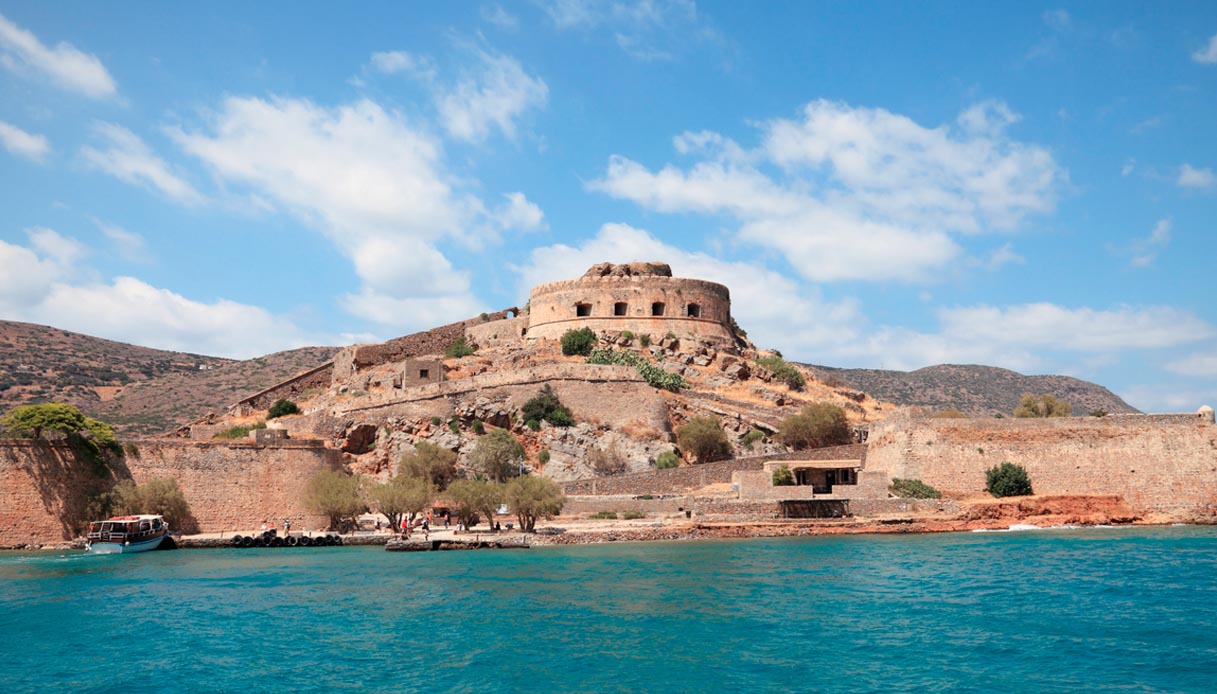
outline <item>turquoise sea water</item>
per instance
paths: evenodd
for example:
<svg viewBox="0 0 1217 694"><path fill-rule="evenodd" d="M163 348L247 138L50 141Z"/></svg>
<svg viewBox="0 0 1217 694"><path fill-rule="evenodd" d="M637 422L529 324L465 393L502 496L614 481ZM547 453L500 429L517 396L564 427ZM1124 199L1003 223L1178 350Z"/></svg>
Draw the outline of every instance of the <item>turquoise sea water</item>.
<svg viewBox="0 0 1217 694"><path fill-rule="evenodd" d="M427 692L978 691L1214 691L1217 687L1217 528L1103 529L912 536L857 536L769 540L606 545L494 552L387 553L377 548L270 549L158 552L132 556L0 554L0 642L7 657L0 669L0 692L53 691L126 692L271 692L284 691Z"/></svg>

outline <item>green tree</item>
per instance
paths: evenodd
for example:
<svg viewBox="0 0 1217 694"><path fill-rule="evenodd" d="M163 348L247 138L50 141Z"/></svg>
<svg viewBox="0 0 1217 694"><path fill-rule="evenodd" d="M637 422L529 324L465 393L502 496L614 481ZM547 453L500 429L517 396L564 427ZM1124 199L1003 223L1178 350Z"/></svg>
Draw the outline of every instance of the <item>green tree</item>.
<svg viewBox="0 0 1217 694"><path fill-rule="evenodd" d="M596 334L589 328L585 328L567 330L561 337L562 354L569 356L588 356L598 341Z"/></svg>
<svg viewBox="0 0 1217 694"><path fill-rule="evenodd" d="M0 421L1 426L15 436L42 439L48 433L60 434L76 441L91 441L98 446L103 446L120 450L113 429L109 424L87 417L72 405L60 403L44 403L18 406L8 411Z"/></svg>
<svg viewBox="0 0 1217 694"><path fill-rule="evenodd" d="M772 474L772 484L775 486L793 486L795 483L794 475L788 466L782 465L774 470Z"/></svg>
<svg viewBox="0 0 1217 694"><path fill-rule="evenodd" d="M1021 466L1004 461L1001 465L986 470L986 490L995 497L1021 496L1034 494L1027 471Z"/></svg>
<svg viewBox="0 0 1217 694"><path fill-rule="evenodd" d="M446 494L453 504L453 510L459 521L468 528L476 524L479 516L484 516L491 525L493 525L494 512L502 502L503 494L503 485L485 480L456 480L448 487Z"/></svg>
<svg viewBox="0 0 1217 694"><path fill-rule="evenodd" d="M547 421L556 426L569 426L573 424L573 418L568 408L563 405L549 384L545 384L534 397L525 402L521 409L521 414L525 422L536 421Z"/></svg>
<svg viewBox="0 0 1217 694"><path fill-rule="evenodd" d="M434 489L425 479L399 475L383 483L373 483L368 487L367 492L373 508L388 519L390 528L400 528L403 517L411 520L427 506L434 496Z"/></svg>
<svg viewBox="0 0 1217 694"><path fill-rule="evenodd" d="M278 399L268 410L267 419L273 419L288 415L299 414L300 410L297 404L291 400L283 399Z"/></svg>
<svg viewBox="0 0 1217 694"><path fill-rule="evenodd" d="M457 453L426 441L421 441L414 445L414 452L403 453L399 459L398 476L419 479L440 490L444 490L456 476Z"/></svg>
<svg viewBox="0 0 1217 694"><path fill-rule="evenodd" d="M798 414L788 417L779 424L779 436L784 444L796 450L800 450L811 447L820 447L848 443L853 439L843 408L829 403L821 402L807 405Z"/></svg>
<svg viewBox="0 0 1217 694"><path fill-rule="evenodd" d="M677 428L676 433L679 446L693 455L698 463L710 462L731 457L731 448L726 436L721 427L718 419L713 417L697 417Z"/></svg>
<svg viewBox="0 0 1217 694"><path fill-rule="evenodd" d="M355 477L336 470L327 470L319 473L309 480L306 486L304 502L307 508L329 519L329 527L338 530L346 529L354 526L355 516L367 509L359 493L359 480Z"/></svg>
<svg viewBox="0 0 1217 694"><path fill-rule="evenodd" d="M504 493L505 500L512 513L516 515L522 532L533 532L538 518L552 518L560 512L565 503L565 497L559 485L548 478L532 475L527 475L516 478L507 484Z"/></svg>
<svg viewBox="0 0 1217 694"><path fill-rule="evenodd" d="M110 493L110 512L123 515L148 514L162 515L171 528L185 532L193 532L197 530L197 522L191 512L187 501L174 478L159 478L150 480L138 486L131 480L120 482Z"/></svg>
<svg viewBox="0 0 1217 694"><path fill-rule="evenodd" d="M496 482L500 482L507 478L519 474L519 466L525 452L522 444L506 429L497 429L478 439L474 449L470 452L469 459L474 468Z"/></svg>
<svg viewBox="0 0 1217 694"><path fill-rule="evenodd" d="M460 335L445 351L444 356L447 358L459 358L472 355L476 352L476 346L469 342L465 335Z"/></svg>
<svg viewBox="0 0 1217 694"><path fill-rule="evenodd" d="M1034 418L1067 417L1071 415L1071 406L1068 402L1061 400L1050 394L1042 394L1037 397L1030 393L1024 393L1018 406L1013 413L1016 418Z"/></svg>

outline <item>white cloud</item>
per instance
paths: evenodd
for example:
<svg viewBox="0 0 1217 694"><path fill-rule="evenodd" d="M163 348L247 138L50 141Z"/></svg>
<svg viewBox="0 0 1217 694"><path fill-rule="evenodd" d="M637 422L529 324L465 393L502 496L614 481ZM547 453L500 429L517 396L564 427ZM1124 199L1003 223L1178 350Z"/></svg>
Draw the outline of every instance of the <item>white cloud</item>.
<svg viewBox="0 0 1217 694"><path fill-rule="evenodd" d="M0 121L0 143L10 152L27 158L37 162L42 162L50 149L49 142L45 136L29 133L6 122Z"/></svg>
<svg viewBox="0 0 1217 694"><path fill-rule="evenodd" d="M206 199L192 185L171 171L170 166L153 152L139 137L129 130L115 124L102 122L94 126L95 133L106 142L107 148L103 150L90 146L81 147L81 155L88 164L125 182L156 189L175 201L191 206L202 204Z"/></svg>
<svg viewBox="0 0 1217 694"><path fill-rule="evenodd" d="M1129 175L1134 171L1135 167L1135 159L1129 158L1122 167L1121 171L1121 175L1125 177Z"/></svg>
<svg viewBox="0 0 1217 694"><path fill-rule="evenodd" d="M1209 40L1206 46L1201 47L1191 54L1192 60L1198 63L1207 64L1217 63L1217 34L1214 34Z"/></svg>
<svg viewBox="0 0 1217 694"><path fill-rule="evenodd" d="M386 51L371 54L370 64L373 69L383 74L408 74L430 79L434 77L435 69L429 58L422 57L403 51Z"/></svg>
<svg viewBox="0 0 1217 694"><path fill-rule="evenodd" d="M480 12L482 19L506 31L513 31L517 29L519 25L519 21L517 17L508 12L499 3L495 3L482 6Z"/></svg>
<svg viewBox="0 0 1217 694"><path fill-rule="evenodd" d="M453 239L475 250L495 241L502 230L536 228L544 217L540 209L520 193L508 194L504 206L491 212L479 198L463 192L445 169L440 141L368 99L331 109L301 99L228 98L205 132L170 131L182 148L208 165L220 180L248 187L250 192L323 232L350 259L364 286L341 301L349 312L397 328L433 328L432 318L451 310L447 317L477 314L483 305L472 295L468 274L455 270L438 246Z"/></svg>
<svg viewBox="0 0 1217 694"><path fill-rule="evenodd" d="M645 62L674 59L677 53L692 44L707 43L723 49L725 42L721 35L706 19L699 15L695 0L552 0L543 4L546 13L554 27L560 30L604 31L610 34L618 47L633 58Z"/></svg>
<svg viewBox="0 0 1217 694"><path fill-rule="evenodd" d="M1206 189L1217 187L1217 175L1209 168L1200 168L1192 167L1189 163L1185 163L1180 167L1180 172L1176 181L1179 186L1187 188Z"/></svg>
<svg viewBox="0 0 1217 694"><path fill-rule="evenodd" d="M105 223L93 218L94 223L114 246L119 256L131 262L148 262L150 258L146 241L143 236L118 226Z"/></svg>
<svg viewBox="0 0 1217 694"><path fill-rule="evenodd" d="M18 26L0 14L0 64L15 73L32 78L46 77L64 88L92 98L102 98L114 96L118 90L114 80L98 58L83 52L66 42L61 42L53 47L47 47L32 33Z"/></svg>
<svg viewBox="0 0 1217 694"><path fill-rule="evenodd" d="M478 67L465 75L455 87L437 94L437 107L444 127L452 137L473 142L484 140L495 127L508 138L514 138L516 133L516 121L527 111L543 107L548 99L548 88L544 81L526 73L518 61L509 56L476 51Z"/></svg>
<svg viewBox="0 0 1217 694"><path fill-rule="evenodd" d="M38 227L27 231L29 246L21 246L0 241L0 265L8 270L0 275L0 318L46 324L91 335L158 348L241 358L317 343L287 319L255 306L219 299L209 303L192 300L165 289L157 288L133 277L116 277L103 282L96 272L79 264L88 251L83 245L52 230Z"/></svg>
<svg viewBox="0 0 1217 694"><path fill-rule="evenodd" d="M1066 31L1072 27L1072 20L1070 15L1065 9L1046 10L1042 15L1042 19L1047 26L1055 31L1061 32Z"/></svg>
<svg viewBox="0 0 1217 694"><path fill-rule="evenodd" d="M1171 237L1172 222L1168 219L1163 219L1158 221L1148 237L1134 241L1131 246L1132 257L1130 262L1133 267L1145 267L1151 265L1156 258L1159 251L1169 244Z"/></svg>
<svg viewBox="0 0 1217 694"><path fill-rule="evenodd" d="M1137 385L1122 390L1119 394L1121 398L1144 412L1189 413L1195 412L1201 405L1217 406L1217 389L1172 385Z"/></svg>
<svg viewBox="0 0 1217 694"><path fill-rule="evenodd" d="M1185 357L1166 364L1166 369L1178 374L1191 377L1217 377L1217 351L1209 351L1190 354Z"/></svg>
<svg viewBox="0 0 1217 694"><path fill-rule="evenodd" d="M1019 117L999 101L982 102L961 114L955 127L926 128L904 117L879 109L854 108L837 102L817 101L807 105L800 121L780 119L762 123L762 145L751 151L716 133L684 133L673 140L677 152L701 159L685 170L669 165L655 172L623 156L611 156L604 178L589 183L589 187L658 211L729 215L739 221L738 239L779 250L805 278L820 281L857 279L919 281L937 275L963 252L951 235L1017 228L1025 216L1051 211L1065 176L1046 149L1011 140L1004 130ZM777 165L778 175L768 173L766 165Z"/></svg>
<svg viewBox="0 0 1217 694"><path fill-rule="evenodd" d="M1014 252L1012 243L1008 243L992 252L985 263L988 270L995 271L1008 264L1015 263L1020 264L1025 263L1025 258Z"/></svg>

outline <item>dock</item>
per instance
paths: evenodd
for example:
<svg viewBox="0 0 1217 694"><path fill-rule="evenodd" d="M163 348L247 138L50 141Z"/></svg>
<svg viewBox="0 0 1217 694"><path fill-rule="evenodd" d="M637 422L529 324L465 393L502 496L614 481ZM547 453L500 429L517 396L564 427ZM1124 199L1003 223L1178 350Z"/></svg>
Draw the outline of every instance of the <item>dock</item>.
<svg viewBox="0 0 1217 694"><path fill-rule="evenodd" d="M387 542L385 546L385 551L410 552L466 550L487 549L530 549L530 544L521 537L510 537L500 538L475 535L471 537L455 537L430 539L412 538L408 539L394 538Z"/></svg>

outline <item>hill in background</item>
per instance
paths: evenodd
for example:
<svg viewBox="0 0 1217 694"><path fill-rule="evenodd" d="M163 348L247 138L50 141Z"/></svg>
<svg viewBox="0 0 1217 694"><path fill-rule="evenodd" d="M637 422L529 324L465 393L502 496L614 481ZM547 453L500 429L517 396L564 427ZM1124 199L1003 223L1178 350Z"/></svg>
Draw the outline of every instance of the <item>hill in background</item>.
<svg viewBox="0 0 1217 694"><path fill-rule="evenodd" d="M141 347L29 323L0 321L0 412L24 403L63 402L75 405L91 416L113 424L121 435L145 435L163 433L298 373L327 361L339 350L333 347L307 347L242 361Z"/></svg>
<svg viewBox="0 0 1217 694"><path fill-rule="evenodd" d="M970 416L1012 415L1023 393L1051 394L1070 403L1074 415L1084 415L1096 410L1102 410L1112 414L1139 412L1105 387L1068 376L1049 375L1027 376L1002 368L978 365L955 365L945 364L927 367L910 372L870 369L845 369L814 365L805 365L826 380L867 392L880 401L909 406L925 406L938 410L954 408Z"/></svg>

